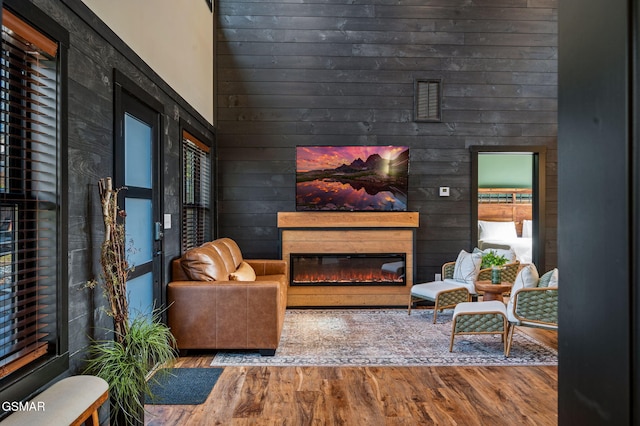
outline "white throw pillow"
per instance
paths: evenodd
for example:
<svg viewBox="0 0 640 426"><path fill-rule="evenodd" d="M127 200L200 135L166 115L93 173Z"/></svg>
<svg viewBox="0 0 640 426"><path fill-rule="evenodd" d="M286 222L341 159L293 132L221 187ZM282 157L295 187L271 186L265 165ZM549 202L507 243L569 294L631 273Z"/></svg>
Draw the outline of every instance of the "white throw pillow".
<svg viewBox="0 0 640 426"><path fill-rule="evenodd" d="M478 220L479 234L479 240L512 240L517 238L517 233L514 221L506 222L499 222Z"/></svg>
<svg viewBox="0 0 640 426"><path fill-rule="evenodd" d="M537 269L534 264L527 264L519 272L515 280L511 290L511 295L507 307L507 316L509 321L513 322L517 322L514 313L514 303L517 292L523 288L530 288L537 287L539 276Z"/></svg>
<svg viewBox="0 0 640 426"><path fill-rule="evenodd" d="M531 238L533 237L532 224L532 220L523 220L522 237L525 238Z"/></svg>
<svg viewBox="0 0 640 426"><path fill-rule="evenodd" d="M243 261L234 273L229 274L229 279L233 281L256 281L256 275L254 269L247 263Z"/></svg>
<svg viewBox="0 0 640 426"><path fill-rule="evenodd" d="M453 279L459 282L471 283L471 284L475 282L477 275L479 271L482 258L482 252L477 252L469 253L464 250L461 250L455 263Z"/></svg>
<svg viewBox="0 0 640 426"><path fill-rule="evenodd" d="M522 288L528 288L537 287L538 282L539 278L539 274L535 265L533 264L527 264L519 271L513 284L511 292L512 294L516 292Z"/></svg>

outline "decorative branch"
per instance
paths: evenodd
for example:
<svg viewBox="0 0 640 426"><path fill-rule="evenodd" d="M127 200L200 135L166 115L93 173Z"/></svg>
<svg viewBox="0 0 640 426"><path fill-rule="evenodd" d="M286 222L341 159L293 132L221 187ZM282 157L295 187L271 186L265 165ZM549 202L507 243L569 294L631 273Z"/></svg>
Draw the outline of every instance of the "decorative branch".
<svg viewBox="0 0 640 426"><path fill-rule="evenodd" d="M102 269L102 276L109 305L108 314L113 317L115 339L119 344L124 344L129 325L127 292L126 287L129 271L129 265L126 258L125 235L124 223L118 222L118 218L125 218L126 212L118 208L118 192L123 188L113 189L112 179L109 177L99 180L99 187L105 231L105 239L102 245L100 262Z"/></svg>

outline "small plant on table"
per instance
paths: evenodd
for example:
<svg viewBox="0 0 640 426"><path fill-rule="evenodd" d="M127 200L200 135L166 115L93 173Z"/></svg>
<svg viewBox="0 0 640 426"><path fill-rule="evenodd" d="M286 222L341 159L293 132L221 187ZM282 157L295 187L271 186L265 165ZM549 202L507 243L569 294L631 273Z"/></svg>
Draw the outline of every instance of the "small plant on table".
<svg viewBox="0 0 640 426"><path fill-rule="evenodd" d="M492 268L491 280L493 284L499 284L501 281L500 273L503 265L505 265L509 260L503 255L498 255L496 251L489 250L482 256L481 269Z"/></svg>

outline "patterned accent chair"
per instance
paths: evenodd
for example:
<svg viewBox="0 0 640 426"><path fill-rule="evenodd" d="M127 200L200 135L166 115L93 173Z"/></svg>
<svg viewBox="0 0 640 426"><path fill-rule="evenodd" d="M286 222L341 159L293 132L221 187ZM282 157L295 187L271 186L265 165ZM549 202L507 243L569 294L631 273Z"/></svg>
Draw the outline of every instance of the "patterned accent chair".
<svg viewBox="0 0 640 426"><path fill-rule="evenodd" d="M510 328L508 336L507 355L508 357L511 347L515 326L540 328L554 330L558 330L558 269L555 268L540 277L535 287L525 287L517 289L512 289L512 294L509 302L507 306L507 317L510 323Z"/></svg>
<svg viewBox="0 0 640 426"><path fill-rule="evenodd" d="M482 251L476 251L469 253L463 250L459 254L456 261L445 263L442 267L442 275L441 280L415 285L411 288L408 310L410 316L413 303L423 300L434 302L434 314L433 323L436 323L437 313L447 309L455 308L457 304L470 301L477 293L474 283L479 280L491 280L491 268L483 269L479 268L482 258ZM517 261L504 265L502 276L503 281L514 282L521 264Z"/></svg>
<svg viewBox="0 0 640 426"><path fill-rule="evenodd" d="M509 357L515 326L530 327L536 327L557 330L558 324L557 307L558 285L558 268L549 271L540 278L534 264L528 264L521 269L515 280L507 307L502 301L471 302L459 303L455 308L453 318L452 332L450 342L450 351L453 350L455 336L463 334L498 334L502 335L505 356Z"/></svg>

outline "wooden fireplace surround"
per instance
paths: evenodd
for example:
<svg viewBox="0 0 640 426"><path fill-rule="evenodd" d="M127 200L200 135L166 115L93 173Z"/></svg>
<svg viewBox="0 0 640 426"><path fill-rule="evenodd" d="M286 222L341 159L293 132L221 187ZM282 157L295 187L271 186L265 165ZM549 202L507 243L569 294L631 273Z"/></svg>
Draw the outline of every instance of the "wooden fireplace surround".
<svg viewBox="0 0 640 426"><path fill-rule="evenodd" d="M281 258L290 262L290 253L326 254L365 253L405 253L406 286L288 286L288 307L312 306L395 306L407 304L413 280L415 263L414 254L415 230L419 225L419 212L278 212L278 225L281 235Z"/></svg>

